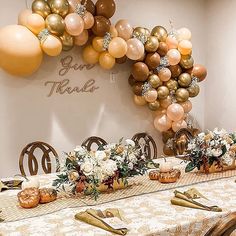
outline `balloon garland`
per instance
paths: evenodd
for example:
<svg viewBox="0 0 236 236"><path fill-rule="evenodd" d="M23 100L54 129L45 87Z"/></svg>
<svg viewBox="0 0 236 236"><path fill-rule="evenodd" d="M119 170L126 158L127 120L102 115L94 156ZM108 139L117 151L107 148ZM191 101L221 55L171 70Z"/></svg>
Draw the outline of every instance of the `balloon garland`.
<svg viewBox="0 0 236 236"><path fill-rule="evenodd" d="M103 68L108 70L113 68L116 63L120 64L125 63L128 59L134 61L128 81L134 93L134 102L138 105L142 106L146 105L155 114L154 125L157 130L163 133L163 139L171 138L174 132L187 127L186 116L192 109L192 104L189 99L198 95L200 90L198 83L204 80L208 74L205 67L195 63L192 54L191 32L186 28L175 30L173 26L169 34L163 26L155 26L150 32L147 28L139 27L134 28L127 20L121 19L115 25L111 25L110 18L115 14L116 6L114 0L97 0L96 5L90 0L34 0L32 4L32 10L26 9L19 14L18 25L10 25L0 29L0 67L10 74L20 76L28 76L37 71L41 64L44 53L50 56L58 56L62 50L71 50L75 45L84 46L82 56L85 62L91 64L98 64Z"/></svg>

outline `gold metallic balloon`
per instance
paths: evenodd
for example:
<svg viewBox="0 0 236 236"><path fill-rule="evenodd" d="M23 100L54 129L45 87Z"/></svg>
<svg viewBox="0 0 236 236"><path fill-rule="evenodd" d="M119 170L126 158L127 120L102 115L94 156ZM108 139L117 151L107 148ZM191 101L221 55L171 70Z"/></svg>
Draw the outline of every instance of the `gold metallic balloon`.
<svg viewBox="0 0 236 236"><path fill-rule="evenodd" d="M189 97L189 93L187 89L182 88L178 88L180 89L177 89L175 96L177 101L179 102L183 102L187 101Z"/></svg>
<svg viewBox="0 0 236 236"><path fill-rule="evenodd" d="M162 85L162 81L160 79L156 74L153 74L148 77L148 81L154 89L155 88L156 88Z"/></svg>
<svg viewBox="0 0 236 236"><path fill-rule="evenodd" d="M68 51L72 49L74 45L74 39L71 35L66 32L64 32L64 33L60 38L62 42L62 47L63 45L62 49L65 51Z"/></svg>
<svg viewBox="0 0 236 236"><path fill-rule="evenodd" d="M158 86L157 92L159 100L160 99L164 99L168 97L169 93L169 89L165 86L160 86L159 88Z"/></svg>
<svg viewBox="0 0 236 236"><path fill-rule="evenodd" d="M68 14L69 8L69 4L67 0L50 0L49 3L49 5L51 9L52 13L58 14L62 16L63 17L64 17Z"/></svg>
<svg viewBox="0 0 236 236"><path fill-rule="evenodd" d="M193 85L188 88L187 89L189 93L190 98L191 97L195 97L199 94L200 90L200 87L196 84Z"/></svg>
<svg viewBox="0 0 236 236"><path fill-rule="evenodd" d="M159 45L159 43L158 38L154 36L150 36L145 44L145 50L148 52L154 52L158 49Z"/></svg>
<svg viewBox="0 0 236 236"><path fill-rule="evenodd" d="M178 88L178 82L176 81L177 80L172 79L168 80L166 83L165 81L165 86L171 91L176 91Z"/></svg>
<svg viewBox="0 0 236 236"><path fill-rule="evenodd" d="M148 38L151 34L151 33L149 29L145 28L144 27L145 33L145 34Z"/></svg>
<svg viewBox="0 0 236 236"><path fill-rule="evenodd" d="M186 87L187 87L191 84L192 80L191 75L187 73L182 73L178 78L178 82L180 86L185 88Z"/></svg>
<svg viewBox="0 0 236 236"><path fill-rule="evenodd" d="M160 102L157 100L153 102L148 104L149 109L153 111L156 111L160 106Z"/></svg>
<svg viewBox="0 0 236 236"><path fill-rule="evenodd" d="M188 69L192 68L194 63L194 60L192 56L186 55L188 56L182 56L181 58L180 65L182 68L187 70Z"/></svg>
<svg viewBox="0 0 236 236"><path fill-rule="evenodd" d="M151 33L151 35L156 36L160 42L165 42L168 35L167 31L164 27L160 26L155 26L157 27L154 27Z"/></svg>
<svg viewBox="0 0 236 236"><path fill-rule="evenodd" d="M60 15L56 14L50 14L46 19L45 21L46 27L51 33L57 36L62 36L65 30L65 24L63 19Z"/></svg>
<svg viewBox="0 0 236 236"><path fill-rule="evenodd" d="M136 27L133 31L133 35L138 36L141 34L146 35L146 31L145 30L143 27Z"/></svg>
<svg viewBox="0 0 236 236"><path fill-rule="evenodd" d="M34 2L33 0L32 7L32 12L35 13L39 14L40 15L44 18L46 18L50 13L51 15L51 11L49 6L47 2L43 0L35 0Z"/></svg>

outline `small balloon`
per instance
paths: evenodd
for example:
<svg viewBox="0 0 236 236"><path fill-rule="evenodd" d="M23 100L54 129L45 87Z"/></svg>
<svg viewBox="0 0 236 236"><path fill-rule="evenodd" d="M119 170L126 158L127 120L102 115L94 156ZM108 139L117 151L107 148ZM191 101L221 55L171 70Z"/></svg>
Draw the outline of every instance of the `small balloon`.
<svg viewBox="0 0 236 236"><path fill-rule="evenodd" d="M141 82L136 82L132 87L134 94L138 96L142 96L143 86L144 84Z"/></svg>
<svg viewBox="0 0 236 236"><path fill-rule="evenodd" d="M171 91L176 91L177 90L179 86L178 87L178 82L176 80L172 79L168 80L166 83L165 81L165 86Z"/></svg>
<svg viewBox="0 0 236 236"><path fill-rule="evenodd" d="M66 16L64 21L65 21L66 28L65 28L67 32L68 33L73 36L77 36L81 34L83 32L84 28L84 22L82 18L76 13L71 13Z"/></svg>
<svg viewBox="0 0 236 236"><path fill-rule="evenodd" d="M147 102L151 103L156 101L157 97L157 93L156 89L152 89L148 90L146 93L145 91L144 97Z"/></svg>
<svg viewBox="0 0 236 236"><path fill-rule="evenodd" d="M104 37L104 36L108 31L109 33L111 23L110 22L108 19L102 16L95 16L94 19L94 24L92 28L92 32L97 36Z"/></svg>
<svg viewBox="0 0 236 236"><path fill-rule="evenodd" d="M149 73L149 70L146 64L142 62L137 62L133 65L132 70L132 74L135 79L135 80L140 81L146 81L148 77Z"/></svg>
<svg viewBox="0 0 236 236"><path fill-rule="evenodd" d="M75 45L80 46L82 46L86 44L88 40L88 32L87 30L83 30L83 32L79 35L74 37L74 41Z"/></svg>
<svg viewBox="0 0 236 236"><path fill-rule="evenodd" d="M160 64L160 58L159 54L155 52L156 53L148 53L146 57L145 62L151 71L152 70L153 70L157 68Z"/></svg>
<svg viewBox="0 0 236 236"><path fill-rule="evenodd" d="M128 81L130 86L132 86L137 82L132 75L130 75Z"/></svg>
<svg viewBox="0 0 236 236"><path fill-rule="evenodd" d="M173 66L169 66L169 70L171 71L171 77L173 78L177 78L182 72L182 70L180 66L179 65L175 65Z"/></svg>
<svg viewBox="0 0 236 236"><path fill-rule="evenodd" d="M159 45L158 50L157 48L157 52L161 57L162 55L162 57L166 55L168 51L168 45L164 42L160 42Z"/></svg>
<svg viewBox="0 0 236 236"><path fill-rule="evenodd" d="M85 5L87 11L89 12L94 16L96 11L95 6L92 0L82 0L81 3L83 5Z"/></svg>
<svg viewBox="0 0 236 236"><path fill-rule="evenodd" d="M170 65L176 65L180 62L181 58L181 56L180 52L176 49L170 49L167 53L167 57Z"/></svg>
<svg viewBox="0 0 236 236"><path fill-rule="evenodd" d="M158 109L160 106L160 102L157 100L153 101L155 102L148 103L148 106L150 110L154 111L158 110Z"/></svg>
<svg viewBox="0 0 236 236"><path fill-rule="evenodd" d="M158 73L159 78L163 81L164 81L164 82L169 80L171 77L171 71L167 68L162 68Z"/></svg>
<svg viewBox="0 0 236 236"><path fill-rule="evenodd" d="M186 73L182 73L178 78L178 82L180 86L185 88L189 86L192 82L192 79L190 74Z"/></svg>
<svg viewBox="0 0 236 236"><path fill-rule="evenodd" d="M193 70L190 70L191 75L198 78L199 82L203 81L203 79L204 81L207 75L207 70L204 66L199 64L195 64L192 69Z"/></svg>
<svg viewBox="0 0 236 236"><path fill-rule="evenodd" d="M127 60L127 56L126 55L120 58L116 58L116 63L118 64L122 64L126 62Z"/></svg>
<svg viewBox="0 0 236 236"><path fill-rule="evenodd" d="M122 38L126 41L132 37L133 29L129 22L127 20L121 19L123 20L119 20L116 24L115 27L118 33L118 36Z"/></svg>
<svg viewBox="0 0 236 236"><path fill-rule="evenodd" d="M28 15L28 16L26 20L26 24L25 26L32 32L36 35L38 35L45 27L45 23L44 19L41 15L35 13Z"/></svg>
<svg viewBox="0 0 236 236"><path fill-rule="evenodd" d="M187 89L183 88L179 88L179 90L178 88L175 94L175 97L178 102L184 102L188 100L189 98L189 93Z"/></svg>
<svg viewBox="0 0 236 236"><path fill-rule="evenodd" d="M21 25L26 26L27 18L28 16L32 14L32 11L29 9L25 9L21 11L18 16L18 24Z"/></svg>
<svg viewBox="0 0 236 236"><path fill-rule="evenodd" d="M129 59L133 60L137 60L143 56L144 52L144 47L141 41L140 41L136 38L132 38L127 41L127 51L126 55Z"/></svg>
<svg viewBox="0 0 236 236"><path fill-rule="evenodd" d="M189 113L192 109L192 105L191 101L188 100L185 102L179 104L183 107L185 113Z"/></svg>
<svg viewBox="0 0 236 236"><path fill-rule="evenodd" d="M193 57L190 55L186 55L188 56L182 56L181 58L180 65L182 68L187 70L192 68L193 67L194 61Z"/></svg>
<svg viewBox="0 0 236 236"><path fill-rule="evenodd" d="M186 40L191 40L191 31L189 29L185 28L179 28L181 29L177 30L178 36L179 41Z"/></svg>
<svg viewBox="0 0 236 236"><path fill-rule="evenodd" d="M162 85L162 81L160 79L156 74L153 74L148 77L148 81L153 88L156 88Z"/></svg>
<svg viewBox="0 0 236 236"><path fill-rule="evenodd" d="M100 15L105 17L109 19L110 18L114 15L116 9L116 5L114 1L115 0L98 0L95 5L96 7L96 11L97 15Z"/></svg>
<svg viewBox="0 0 236 236"><path fill-rule="evenodd" d="M176 37L169 35L166 40L166 43L168 46L169 51L171 49L177 49L178 47L178 39L177 41Z"/></svg>
<svg viewBox="0 0 236 236"><path fill-rule="evenodd" d="M57 56L61 53L62 49L62 45L61 41L57 37L52 35L48 35L45 40L42 40L41 45L43 52L50 56Z"/></svg>
<svg viewBox="0 0 236 236"><path fill-rule="evenodd" d="M192 43L190 41L186 40L182 40L182 42L181 40L178 46L178 51L183 55L187 55L191 54L192 50Z"/></svg>
<svg viewBox="0 0 236 236"><path fill-rule="evenodd" d="M62 36L65 30L65 23L63 19L60 15L56 14L52 14L48 15L45 21L46 28L51 32L49 33L51 33L57 36Z"/></svg>
<svg viewBox="0 0 236 236"><path fill-rule="evenodd" d="M100 54L90 45L86 46L83 50L83 51L82 55L85 62L89 64L96 64L98 62Z"/></svg>
<svg viewBox="0 0 236 236"><path fill-rule="evenodd" d="M145 44L145 50L148 52L156 52L156 50L157 50L159 46L159 42L157 37L153 36L149 36L146 43Z"/></svg>
<svg viewBox="0 0 236 236"><path fill-rule="evenodd" d="M115 64L115 62L116 62L114 57L112 56L107 52L102 52L99 57L99 63L102 68L109 70L113 68Z"/></svg>
<svg viewBox="0 0 236 236"><path fill-rule="evenodd" d="M160 107L155 111L155 115L158 116L162 115L166 115L166 109L162 107Z"/></svg>
<svg viewBox="0 0 236 236"><path fill-rule="evenodd" d="M94 19L93 15L89 12L86 12L84 16L83 17L84 25L84 29L89 29L93 27L94 23Z"/></svg>
<svg viewBox="0 0 236 236"><path fill-rule="evenodd" d="M127 44L125 40L120 37L116 37L112 39L108 47L108 51L110 54L111 55L116 58L120 58L125 56L127 52Z"/></svg>
<svg viewBox="0 0 236 236"><path fill-rule="evenodd" d="M111 25L110 28L109 32L112 38L118 37L118 33L114 25Z"/></svg>
<svg viewBox="0 0 236 236"><path fill-rule="evenodd" d="M191 97L196 97L199 93L200 91L200 87L196 84L194 84L189 87L187 89L189 93L190 98Z"/></svg>
<svg viewBox="0 0 236 236"><path fill-rule="evenodd" d="M80 4L80 0L68 0L69 5L69 9L68 13L72 13L76 12L76 7L77 9L78 4Z"/></svg>
<svg viewBox="0 0 236 236"><path fill-rule="evenodd" d="M156 36L160 42L165 42L167 37L168 36L167 31L164 27L160 26L155 26L157 27L154 27L151 33L152 36Z"/></svg>
<svg viewBox="0 0 236 236"><path fill-rule="evenodd" d="M47 2L43 0L34 0L32 4L32 12L35 13L39 14L40 15L45 19L47 16L51 14L51 10Z"/></svg>
<svg viewBox="0 0 236 236"><path fill-rule="evenodd" d="M67 51L71 50L73 48L74 44L74 38L66 32L63 32L65 33L61 36L60 37L62 44L62 50Z"/></svg>
<svg viewBox="0 0 236 236"><path fill-rule="evenodd" d="M154 120L154 125L157 130L161 132L162 132L166 131L170 129L172 125L172 121L166 116L168 115L163 115L165 114L157 116L156 117Z"/></svg>
<svg viewBox="0 0 236 236"><path fill-rule="evenodd" d="M147 103L144 97L142 96L140 96L134 95L134 102L136 105L143 106L147 104Z"/></svg>
<svg viewBox="0 0 236 236"><path fill-rule="evenodd" d="M184 115L184 111L183 107L180 104L174 103L170 105L167 109L167 114L168 118L172 120L173 121L178 121L182 119Z"/></svg>
<svg viewBox="0 0 236 236"><path fill-rule="evenodd" d="M172 104L172 100L170 96L166 97L168 98L162 99L161 98L160 103L161 107L166 109Z"/></svg>
<svg viewBox="0 0 236 236"><path fill-rule="evenodd" d="M50 0L49 3L50 8L52 12L53 13L57 14L63 17L64 17L68 14L69 10L69 4L67 0Z"/></svg>
<svg viewBox="0 0 236 236"><path fill-rule="evenodd" d="M165 86L161 86L157 88L158 98L160 99L164 99L168 97L169 93L169 89Z"/></svg>
<svg viewBox="0 0 236 236"><path fill-rule="evenodd" d="M176 132L181 129L183 128L187 128L187 124L186 121L182 120L178 120L180 121L176 121L172 123L172 128L174 132Z"/></svg>
<svg viewBox="0 0 236 236"><path fill-rule="evenodd" d="M102 52L106 50L104 49L103 45L104 39L101 37L95 37L92 41L92 45L94 49L98 52Z"/></svg>

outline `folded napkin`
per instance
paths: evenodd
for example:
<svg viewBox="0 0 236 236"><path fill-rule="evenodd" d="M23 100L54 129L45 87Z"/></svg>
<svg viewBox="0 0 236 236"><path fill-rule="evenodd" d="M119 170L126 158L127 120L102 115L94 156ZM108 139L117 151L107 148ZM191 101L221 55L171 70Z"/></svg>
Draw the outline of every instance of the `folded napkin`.
<svg viewBox="0 0 236 236"><path fill-rule="evenodd" d="M195 189L194 188L182 193L176 190L174 192L175 196L171 199L171 204L180 206L198 209L210 211L220 212L223 210L217 206L209 206L207 205L211 202L199 192ZM199 200L196 200L197 199Z"/></svg>
<svg viewBox="0 0 236 236"><path fill-rule="evenodd" d="M21 185L23 181L21 180L13 180L15 179L7 181L1 181L0 179L0 192L1 192L8 189L20 189L21 187Z"/></svg>
<svg viewBox="0 0 236 236"><path fill-rule="evenodd" d="M107 231L121 235L125 235L128 231L128 230L125 225L125 224L122 220L122 218L118 209L106 209L105 211L89 209L88 210L76 214L75 217L78 220L85 222L89 224L103 229Z"/></svg>

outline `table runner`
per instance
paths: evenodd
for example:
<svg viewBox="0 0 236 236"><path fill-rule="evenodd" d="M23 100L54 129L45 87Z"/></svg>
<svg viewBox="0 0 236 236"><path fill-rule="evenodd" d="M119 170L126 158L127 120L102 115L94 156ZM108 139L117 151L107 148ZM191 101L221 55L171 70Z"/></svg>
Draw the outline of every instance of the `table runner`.
<svg viewBox="0 0 236 236"><path fill-rule="evenodd" d="M53 202L30 209L23 209L18 206L17 196L0 196L0 208L2 211L1 215L5 220L7 222L19 220L38 216L52 213L63 209L68 208L87 206L92 206L135 196L151 193L167 190L174 189L194 184L206 182L215 180L223 178L227 178L231 177L236 176L236 170L231 170L224 172L214 173L206 175L206 174L196 172L184 173L184 169L181 169L182 177L176 183L168 184L162 184L157 181L153 181L149 180L148 176L140 176L134 177L129 181L130 185L128 188L116 191L109 193L105 193L100 195L97 201L88 196L81 198L60 198Z"/></svg>

